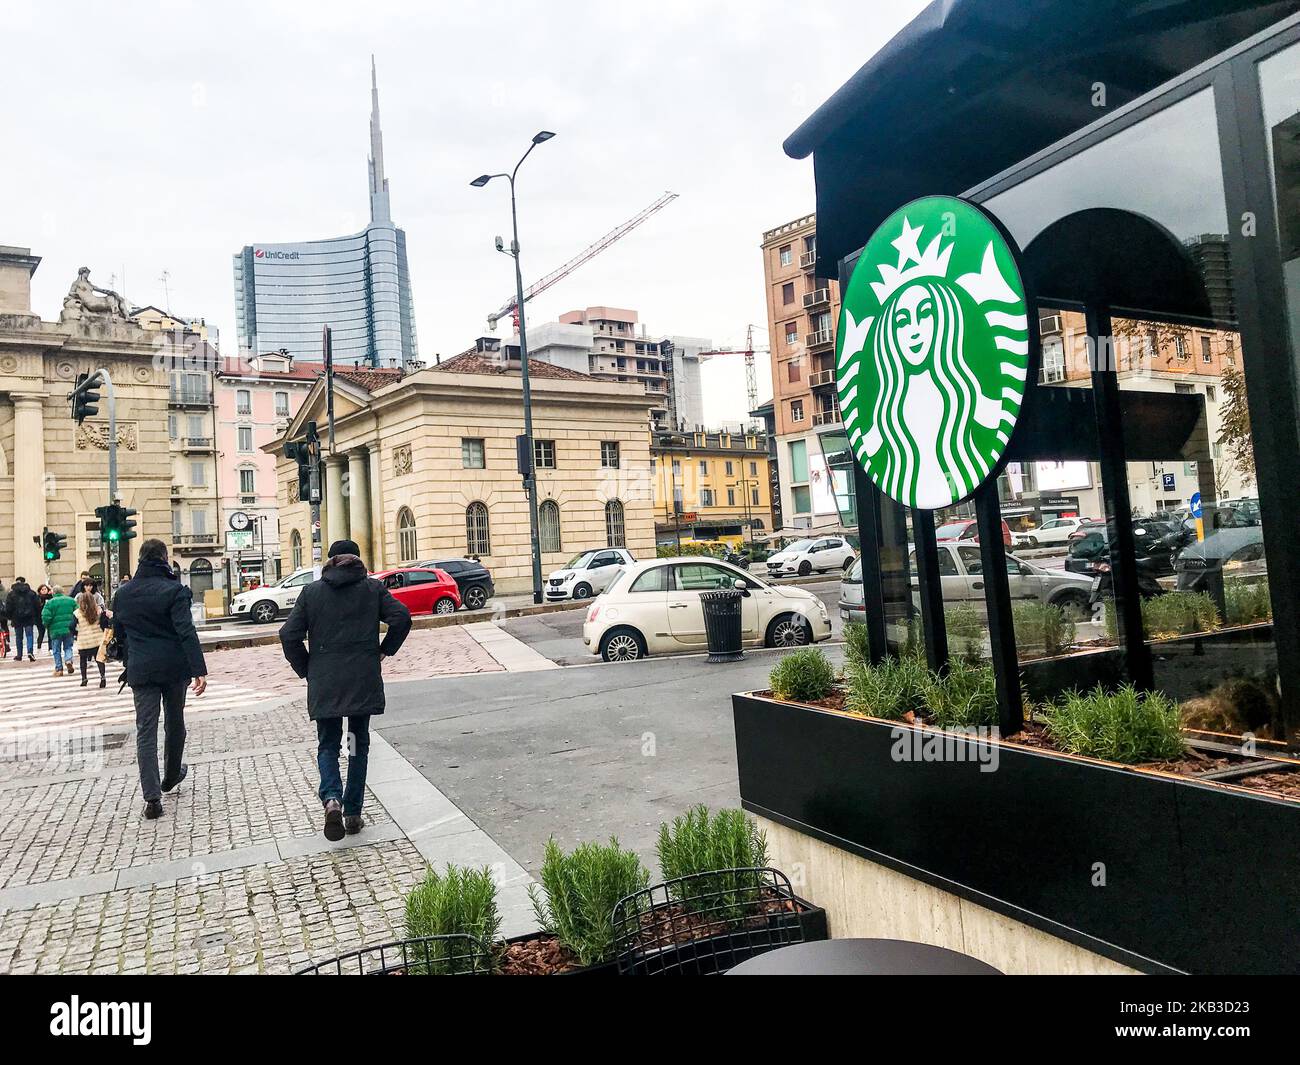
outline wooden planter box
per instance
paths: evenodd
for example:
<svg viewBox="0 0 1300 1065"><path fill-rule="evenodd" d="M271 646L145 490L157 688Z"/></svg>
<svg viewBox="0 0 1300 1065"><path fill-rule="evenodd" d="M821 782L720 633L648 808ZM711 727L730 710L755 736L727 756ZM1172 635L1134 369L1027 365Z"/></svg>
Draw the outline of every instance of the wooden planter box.
<svg viewBox="0 0 1300 1065"><path fill-rule="evenodd" d="M787 703L751 694L737 694L733 705L742 806L749 810L1139 969L1201 973L1300 973L1300 804L1243 790L999 741L997 771L982 773L974 740L952 735L954 758L946 761L899 761L893 756L899 740L937 731ZM1105 887L1093 886L1097 862L1105 866Z"/></svg>

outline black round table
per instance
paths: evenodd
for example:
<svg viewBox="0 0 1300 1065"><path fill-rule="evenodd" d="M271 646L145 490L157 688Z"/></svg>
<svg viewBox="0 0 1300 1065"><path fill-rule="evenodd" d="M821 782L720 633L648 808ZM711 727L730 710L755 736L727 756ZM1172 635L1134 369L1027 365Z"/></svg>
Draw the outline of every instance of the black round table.
<svg viewBox="0 0 1300 1065"><path fill-rule="evenodd" d="M999 970L979 960L949 949L926 944L890 939L838 939L797 944L767 952L742 962L729 970L728 975L1003 975Z"/></svg>

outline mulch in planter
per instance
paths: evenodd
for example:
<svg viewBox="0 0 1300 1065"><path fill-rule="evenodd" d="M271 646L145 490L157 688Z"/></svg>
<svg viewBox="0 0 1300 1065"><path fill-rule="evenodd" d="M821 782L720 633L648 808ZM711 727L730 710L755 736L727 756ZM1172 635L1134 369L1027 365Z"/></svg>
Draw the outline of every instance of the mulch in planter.
<svg viewBox="0 0 1300 1065"><path fill-rule="evenodd" d="M533 976L562 974L582 968L576 956L559 942L555 936L541 935L519 941L506 943L499 970L501 975Z"/></svg>

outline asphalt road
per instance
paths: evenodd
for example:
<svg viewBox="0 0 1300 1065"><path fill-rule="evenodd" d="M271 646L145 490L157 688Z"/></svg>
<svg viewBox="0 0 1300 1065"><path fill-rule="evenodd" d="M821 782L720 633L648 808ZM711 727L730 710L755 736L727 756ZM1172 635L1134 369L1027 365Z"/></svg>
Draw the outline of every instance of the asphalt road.
<svg viewBox="0 0 1300 1065"><path fill-rule="evenodd" d="M730 697L733 692L767 687L768 670L785 651L754 651L741 662L711 666L704 656L650 659L638 662L526 673L502 673L387 684L387 710L373 725L418 769L529 871L537 872L548 836L567 848L579 842L614 838L637 851L652 869L658 826L699 801L715 808L739 805ZM826 653L839 666L840 647L830 646Z"/></svg>
<svg viewBox="0 0 1300 1065"><path fill-rule="evenodd" d="M500 623L504 630L539 653L562 665L584 665L598 660L582 642L582 629L586 614L586 610L569 610L560 612L510 619ZM841 627L838 608L839 580L813 583L801 584L820 598L826 606L832 621L832 639L840 639Z"/></svg>

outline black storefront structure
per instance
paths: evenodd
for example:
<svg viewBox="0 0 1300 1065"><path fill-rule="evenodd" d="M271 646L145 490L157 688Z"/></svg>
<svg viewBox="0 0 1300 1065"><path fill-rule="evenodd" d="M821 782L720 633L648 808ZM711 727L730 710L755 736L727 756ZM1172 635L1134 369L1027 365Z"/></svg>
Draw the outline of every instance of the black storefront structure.
<svg viewBox="0 0 1300 1065"><path fill-rule="evenodd" d="M1086 371L1067 383L1029 390L1006 460L1095 461L1100 465L1114 576L1112 645L1028 666L1018 661L995 478L976 492L988 633L1004 735L1022 728L1024 692L1038 700L1070 687L1129 682L1193 701L1225 678L1247 678L1271 693L1272 754L1285 761L1300 747L1300 374L1300 3L1072 3L1053 0L943 0L928 7L786 140L788 155L815 159L818 274L845 284L866 241L891 211L923 195L961 195L992 215L1020 247L1025 283L1041 314L1081 314L1090 340L1077 354ZM742 803L776 826L833 846L1012 920L1031 955L1037 931L1139 971L1300 972L1300 803L1003 746L1001 768L895 764L890 730L753 696L735 697ZM1237 536L1229 564L1197 585L1223 601L1225 572L1267 580L1273 618L1201 639L1157 640L1144 631L1136 580L1129 463L1193 462L1212 531L1224 463L1209 416L1215 384L1191 386L1142 369L1141 346L1194 328L1222 338L1222 362L1244 373L1260 526ZM893 651L916 606L930 666L945 669L949 645L931 511L910 512L881 493L855 465L843 464L857 499L871 656Z"/></svg>

